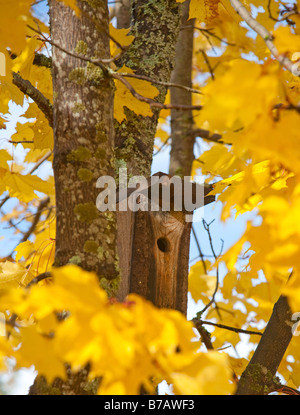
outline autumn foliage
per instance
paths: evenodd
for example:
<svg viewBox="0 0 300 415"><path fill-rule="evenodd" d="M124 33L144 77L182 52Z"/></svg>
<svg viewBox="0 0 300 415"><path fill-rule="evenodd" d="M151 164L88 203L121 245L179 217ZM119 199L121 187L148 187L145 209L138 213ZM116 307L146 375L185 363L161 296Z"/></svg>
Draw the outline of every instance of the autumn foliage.
<svg viewBox="0 0 300 415"><path fill-rule="evenodd" d="M25 109L12 135L1 140L0 165L1 220L3 225L12 227L20 241L0 263L0 325L4 325L7 336L0 336L0 368L5 373L9 357L15 358L15 370L33 366L50 383L66 376L66 364L75 373L89 365L89 380L102 379L95 387L98 394L139 394L142 386L151 394L163 379L172 386L174 394L234 394L240 377L245 370L271 316L274 304L281 295L286 296L292 314L300 313L300 105L300 2L268 1L190 0L190 19L194 19L193 82L192 100L195 135L203 144L200 157L194 160L191 176L204 175L206 183L211 184L218 203L222 203L221 222L248 213L246 230L238 241L226 252L216 253L212 243L212 256L192 262L189 276L189 290L199 312L192 323L176 310L157 309L145 299L131 293L123 304L115 300L100 286L96 275L82 270L74 260L64 267L52 267L55 257L55 190L52 169L48 169L48 177L39 175L39 166L53 160L53 130L50 122L53 100L51 68L51 44L49 27L37 13L38 7L29 0L10 2L0 0L0 50L5 56L7 74L0 76L0 135L11 121L11 101ZM159 79L143 78L126 65L116 66L117 58L135 40L129 29L116 29L112 21L110 25L111 60L106 65L114 84L114 116L117 124L126 119L128 109L144 117L151 117L153 108L161 109L156 135L155 152L169 145L170 114L172 103L168 93L165 103L157 103ZM274 384L281 382L292 392L300 388L300 358L299 337L294 335L280 363ZM84 44L71 53L86 57L87 72L76 71L68 76L79 85L91 70L100 69L94 58L84 56ZM48 112L42 111L41 97L25 91L16 75L40 92L44 103L49 103ZM256 19L253 28L234 7L241 3L249 16ZM244 344L250 346L242 359L232 352ZM207 330L208 342L196 330L198 320ZM75 0L64 0L65 5L80 13ZM213 227L204 222L204 232L214 235ZM268 38L261 37L261 26L269 32ZM44 65L36 62L41 55L46 59ZM249 333L246 341L241 330Z"/></svg>

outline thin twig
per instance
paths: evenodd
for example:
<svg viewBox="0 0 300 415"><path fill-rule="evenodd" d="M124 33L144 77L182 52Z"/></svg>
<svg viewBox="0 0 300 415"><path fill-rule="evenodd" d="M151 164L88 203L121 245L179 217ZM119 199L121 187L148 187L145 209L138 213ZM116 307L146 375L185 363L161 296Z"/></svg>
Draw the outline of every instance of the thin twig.
<svg viewBox="0 0 300 415"><path fill-rule="evenodd" d="M191 132L195 137L198 136L204 139L215 142L222 143L222 144L225 142L221 141L222 137L220 134L216 133L212 133L208 130L197 128L199 129L195 129Z"/></svg>
<svg viewBox="0 0 300 415"><path fill-rule="evenodd" d="M118 80L122 83L124 84L134 97L142 102L147 102L150 106L150 107L162 109L168 109L189 110L201 110L203 106L199 105L180 105L164 104L157 102L152 99L143 96L138 93L127 80L117 73L113 72L111 74L113 78Z"/></svg>
<svg viewBox="0 0 300 415"><path fill-rule="evenodd" d="M28 174L31 174L37 170L44 161L45 161L53 154L53 150L48 151L36 164L35 164L29 172Z"/></svg>
<svg viewBox="0 0 300 415"><path fill-rule="evenodd" d="M9 140L7 141L11 144L32 144L35 142L32 140L23 140L17 141Z"/></svg>
<svg viewBox="0 0 300 415"><path fill-rule="evenodd" d="M157 155L157 154L163 150L163 148L165 148L171 139L171 137L168 137L162 145L157 151L153 153L153 157Z"/></svg>
<svg viewBox="0 0 300 415"><path fill-rule="evenodd" d="M27 289L41 281L45 279L51 278L52 276L51 272L44 272L36 277L28 283L28 284L25 288Z"/></svg>
<svg viewBox="0 0 300 415"><path fill-rule="evenodd" d="M198 238L196 232L194 228L194 226L192 226L192 231L197 247L201 260L203 265L204 273L207 274L207 269L203 253L202 252Z"/></svg>
<svg viewBox="0 0 300 415"><path fill-rule="evenodd" d="M21 243L26 241L34 231L37 225L44 210L47 206L50 201L50 197L48 195L45 199L41 200L38 207L35 215L31 225L27 232L24 235L21 241L19 242Z"/></svg>
<svg viewBox="0 0 300 415"><path fill-rule="evenodd" d="M215 297L217 293L219 286L219 268L217 265L216 276L216 283L214 291L211 299L208 304L206 304L199 314L202 315L214 302L215 304ZM217 260L219 256L217 256L214 249L211 235L210 230L210 226L213 221L209 223L207 223L203 218L202 223L203 221L203 226L206 231L208 235L210 246L211 250L215 260L217 261Z"/></svg>
<svg viewBox="0 0 300 415"><path fill-rule="evenodd" d="M213 70L213 68L212 68L207 55L203 49L201 49L200 52L202 55L206 64L211 75L212 80L215 80L215 76Z"/></svg>
<svg viewBox="0 0 300 415"><path fill-rule="evenodd" d="M167 87L177 88L185 90L192 93L199 94L203 95L204 94L200 91L196 89L185 86L180 84L169 82L167 82L156 80L147 76L135 74L127 73L118 73L122 76L125 77L138 79L143 80L150 82L154 84L161 85Z"/></svg>
<svg viewBox="0 0 300 415"><path fill-rule="evenodd" d="M10 199L10 196L8 195L6 196L1 200L0 205L0 210L4 204Z"/></svg>
<svg viewBox="0 0 300 415"><path fill-rule="evenodd" d="M274 392L285 393L283 394L290 395L300 395L300 391L296 389L286 385L278 384L274 383L274 385L269 388L270 392L269 393Z"/></svg>
<svg viewBox="0 0 300 415"><path fill-rule="evenodd" d="M27 241L30 236L34 231L46 206L47 206L50 200L50 199L48 195L45 199L41 200L38 207L31 225L22 238L21 241L19 241L18 245L26 241ZM12 251L6 258L11 258L14 251L14 248Z"/></svg>
<svg viewBox="0 0 300 415"><path fill-rule="evenodd" d="M225 325L223 324L215 323L208 321L203 321L196 318L197 319L193 319L194 325L197 321L199 325L200 324L209 325L216 327L224 329L238 333L253 335L257 335L261 336L264 334L261 332L252 330L248 330Z"/></svg>
<svg viewBox="0 0 300 415"><path fill-rule="evenodd" d="M281 13L281 14L286 13L285 15L278 19L273 16L271 10L271 0L268 0L268 4L267 7L269 14L270 19L275 20L273 21L280 22L286 20L288 23L290 17L294 15L298 15L299 13L299 11L297 9L297 4L294 4L292 10L283 10Z"/></svg>
<svg viewBox="0 0 300 415"><path fill-rule="evenodd" d="M195 26L191 26L187 25L186 26L182 26L181 29L188 29L192 27L197 30L201 32L205 37L207 37L206 34L217 39L218 40L222 43L224 43L228 45L229 46L237 46L234 44L229 42L214 34L211 30L212 29L203 28Z"/></svg>
<svg viewBox="0 0 300 415"><path fill-rule="evenodd" d="M214 350L214 348L211 341L210 333L204 328L202 324L200 324L200 321L196 319L194 319L193 322L195 327L199 333L201 338L201 340L205 345L208 351L209 350Z"/></svg>

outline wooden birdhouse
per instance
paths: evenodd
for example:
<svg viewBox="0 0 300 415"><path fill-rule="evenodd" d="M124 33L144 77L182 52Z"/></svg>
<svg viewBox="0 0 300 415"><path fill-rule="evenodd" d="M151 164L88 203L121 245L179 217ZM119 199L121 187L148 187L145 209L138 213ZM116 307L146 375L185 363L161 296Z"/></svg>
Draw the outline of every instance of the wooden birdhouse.
<svg viewBox="0 0 300 415"><path fill-rule="evenodd" d="M193 210L214 200L214 196L207 196L211 188L194 183L188 183L177 176L172 179L169 175L160 172L150 178L141 186L137 189L130 189L117 194L118 249L122 274L122 280L119 291L119 299L123 300L128 293L136 293L151 301L160 308L170 308L178 310L186 315L187 309L188 275L190 238ZM126 203L130 208L140 205L138 210L126 209ZM195 198L196 193L201 197ZM120 204L124 205L120 211Z"/></svg>

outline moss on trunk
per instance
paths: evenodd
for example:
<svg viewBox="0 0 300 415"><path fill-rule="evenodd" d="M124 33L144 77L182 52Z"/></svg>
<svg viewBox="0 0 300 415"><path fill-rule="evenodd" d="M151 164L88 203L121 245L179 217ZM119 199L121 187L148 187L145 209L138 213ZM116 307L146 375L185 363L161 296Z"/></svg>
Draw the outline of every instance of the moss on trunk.
<svg viewBox="0 0 300 415"><path fill-rule="evenodd" d="M131 32L135 37L134 41L122 57L119 63L120 66L125 65L140 74L162 81L169 82L172 70L174 66L176 43L180 28L182 6L175 0L134 0L132 4L132 25ZM122 123L116 123L116 158L125 162L130 175L139 175L150 176L154 139L160 110L154 109L152 117L142 117L127 109L126 118ZM163 86L156 86L160 91L157 101L163 103L166 95L167 89Z"/></svg>
<svg viewBox="0 0 300 415"><path fill-rule="evenodd" d="M116 245L115 240L116 226L114 218L98 211L96 207L96 199L99 192L96 188L96 182L99 177L105 175L114 175L113 163L114 129L113 122L113 85L111 79L105 76L100 68L67 54L64 50L98 58L109 58L108 17L107 1L103 0L78 2L83 14L77 18L72 11L61 2L52 0L50 4L51 30L52 40L62 48L54 47L52 68L54 96L54 135L55 139L54 156L54 171L56 191L57 224L55 265L62 266L77 258L77 263L84 269L96 272L101 280L111 281L114 286L118 276L116 269ZM98 249L85 249L92 244ZM100 258L98 251L105 252Z"/></svg>

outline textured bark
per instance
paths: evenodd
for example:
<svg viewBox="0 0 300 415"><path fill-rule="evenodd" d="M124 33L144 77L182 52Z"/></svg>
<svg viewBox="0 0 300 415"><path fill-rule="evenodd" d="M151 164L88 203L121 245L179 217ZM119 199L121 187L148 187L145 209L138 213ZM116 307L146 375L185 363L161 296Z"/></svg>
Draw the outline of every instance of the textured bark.
<svg viewBox="0 0 300 415"><path fill-rule="evenodd" d="M117 212L120 216L118 220L123 232L120 238L120 266L122 263L122 282L120 286L119 298L123 300L128 291L136 293L151 301L156 307L176 309L186 315L187 309L188 285L189 253L191 224L192 211L185 211L185 200L189 197L198 207L210 203L213 199L208 195L209 189L193 183L188 190L185 182L179 178L173 178L159 171L138 189L146 198L144 207L149 208L144 211L130 212ZM126 200L126 196L119 194L117 199L121 202ZM159 181L156 185L151 183L155 175ZM151 210L151 203L157 207ZM131 197L128 192L127 202ZM195 206L188 208L194 210Z"/></svg>
<svg viewBox="0 0 300 415"><path fill-rule="evenodd" d="M131 32L135 37L133 42L118 63L120 67L124 65L131 68L139 74L163 81L169 82L174 63L176 42L180 27L182 6L174 0L133 0L131 4ZM129 177L133 175L142 175L146 177L150 177L154 141L159 114L159 110L153 110L153 117L142 117L126 108L126 119L121 123L115 122L115 137L116 170L120 167L127 167ZM131 253L133 229L133 218L130 212L119 212L117 216L118 231L117 235L119 263L122 276L119 288L119 298L123 299L130 290L130 282L129 278L132 258ZM158 87L160 92L158 102L164 102L167 90L164 86ZM125 23L120 21L120 25Z"/></svg>
<svg viewBox="0 0 300 415"><path fill-rule="evenodd" d="M121 0L121 2L115 5L116 9L117 25L117 29L128 28L130 27L131 18L131 0Z"/></svg>
<svg viewBox="0 0 300 415"><path fill-rule="evenodd" d="M96 207L96 198L100 191L96 189L96 181L100 176L113 174L113 146L114 142L113 115L113 87L110 79L97 67L67 54L58 47L53 47L53 62L52 67L54 98L54 175L55 179L57 220L55 265L60 266L70 262L78 264L84 269L94 271L104 280L111 280L116 277L115 264L115 218L112 213L106 214L100 213ZM65 50L85 54L89 57L102 58L109 58L108 15L107 1L103 0L78 2L83 14L77 18L72 10L59 1L50 0L51 40Z"/></svg>
<svg viewBox="0 0 300 415"><path fill-rule="evenodd" d="M195 136L192 132L193 126L193 115L192 111L171 109L171 130L172 144L170 156L170 166L169 171L170 175L189 176L191 173L192 163L194 159L194 146ZM193 40L194 30L193 32L194 19L188 21L189 11L189 1L184 4L182 20L182 25L191 27L180 31L176 48L176 54L175 67L172 73L171 82L189 87L192 87L192 68L193 46ZM192 96L191 92L177 88L170 88L171 98L171 104L192 105Z"/></svg>
<svg viewBox="0 0 300 415"><path fill-rule="evenodd" d="M113 213L105 214L99 212L96 207L96 199L99 192L96 187L96 181L101 175L113 175L113 152L114 138L113 115L113 86L111 82L99 68L68 55L64 50L102 59L110 57L108 30L108 9L106 0L79 1L78 5L83 13L77 18L72 10L59 1L49 1L52 41L60 47L53 47L52 66L54 101L53 105L54 153L54 160L53 164L56 195L56 242L55 265L60 266L70 263L75 263L83 268L97 273L102 284L112 296L116 293L118 284L118 276L116 260L116 221ZM55 394L70 395L97 394L98 381L88 382L89 367L85 368L74 374L66 367L67 380L56 379L51 386L43 377L38 376L29 391L30 395L51 395Z"/></svg>
<svg viewBox="0 0 300 415"><path fill-rule="evenodd" d="M286 297L281 296L273 307L273 312L262 337L247 367L241 377L236 394L239 395L261 395L268 394L276 381L275 377L277 369L292 338L292 322L291 320L292 314Z"/></svg>
<svg viewBox="0 0 300 415"><path fill-rule="evenodd" d="M174 0L133 0L132 5L132 23L131 32L136 38L118 63L120 66L125 65L140 74L162 81L169 82L174 63L176 41L179 32L181 19L181 5ZM121 124L116 124L116 157L120 165L128 167L128 174L150 176L154 139L160 110L154 109L152 117L142 117L127 109L126 118ZM165 86L158 86L160 93L157 98L157 102L164 102L167 90Z"/></svg>
<svg viewBox="0 0 300 415"><path fill-rule="evenodd" d="M159 211L157 212L138 212L135 221L134 236L132 256L133 256L132 265L131 284L130 291L143 296L149 300L158 307L175 309L181 312L185 315L187 311L188 271L189 255L189 246L191 226L191 222L185 223L183 212L174 212L172 213Z"/></svg>

